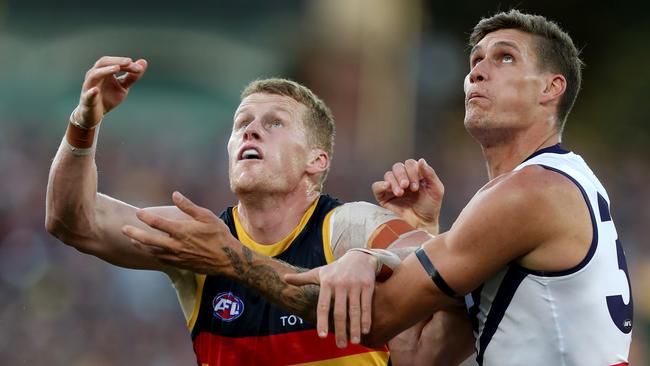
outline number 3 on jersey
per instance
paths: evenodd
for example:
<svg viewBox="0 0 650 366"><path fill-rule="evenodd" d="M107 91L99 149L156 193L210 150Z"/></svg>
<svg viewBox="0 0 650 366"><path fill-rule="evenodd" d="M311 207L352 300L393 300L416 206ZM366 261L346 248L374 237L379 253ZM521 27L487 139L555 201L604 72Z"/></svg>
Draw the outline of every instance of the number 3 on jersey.
<svg viewBox="0 0 650 366"><path fill-rule="evenodd" d="M616 244L618 264L619 270L622 270L625 274L629 291L629 299L628 304L624 303L622 295L614 295L606 297L607 305L611 318L620 331L626 334L630 333L632 329L633 315L633 304L631 288L629 275L623 249L619 240L617 238Z"/></svg>

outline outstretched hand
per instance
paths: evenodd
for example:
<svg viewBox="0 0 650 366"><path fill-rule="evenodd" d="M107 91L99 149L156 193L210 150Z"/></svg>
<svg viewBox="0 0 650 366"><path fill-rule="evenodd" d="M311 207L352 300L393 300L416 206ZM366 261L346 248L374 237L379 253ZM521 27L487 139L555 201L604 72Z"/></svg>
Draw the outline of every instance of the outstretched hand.
<svg viewBox="0 0 650 366"><path fill-rule="evenodd" d="M287 283L297 286L311 284L320 285L320 289L317 307L317 329L319 337L324 338L328 335L331 304L334 300L333 319L336 342L338 347L343 348L347 346L347 333L349 329L351 343L356 344L360 343L362 333L366 334L370 331L371 320L372 297L374 293L376 260L373 256L361 252L351 251L333 263L301 273L293 274L286 274L284 278Z"/></svg>
<svg viewBox="0 0 650 366"><path fill-rule="evenodd" d="M144 248L161 261L173 266L190 270L197 273L208 274L218 274L220 268L224 265L219 261L223 254L221 248L223 244L234 239L228 227L212 212L195 204L178 192L173 192L172 199L175 205L191 218L184 220L178 220L168 219L150 212L146 209L139 210L136 215L142 222L163 233L144 230L127 224L121 229L125 235L131 238L133 243Z"/></svg>
<svg viewBox="0 0 650 366"><path fill-rule="evenodd" d="M100 122L104 115L121 103L127 95L131 86L145 73L147 66L147 61L141 58L133 63L132 58L104 56L98 60L86 74L82 87L79 104L73 113L72 118L75 122L86 128L93 128ZM119 76L115 75L120 72L124 73Z"/></svg>
<svg viewBox="0 0 650 366"><path fill-rule="evenodd" d="M384 175L384 180L373 183L372 190L377 202L383 207L390 210L415 227L423 229L432 234L438 234L439 217L444 191L444 187L434 170L424 159L415 160L410 158L403 163L394 164L391 171L387 171Z"/></svg>

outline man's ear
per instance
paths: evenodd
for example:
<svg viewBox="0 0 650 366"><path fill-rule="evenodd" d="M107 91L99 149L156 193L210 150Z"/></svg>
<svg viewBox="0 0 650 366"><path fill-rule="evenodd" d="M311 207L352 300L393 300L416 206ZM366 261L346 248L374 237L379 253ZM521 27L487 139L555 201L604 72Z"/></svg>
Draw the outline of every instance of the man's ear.
<svg viewBox="0 0 650 366"><path fill-rule="evenodd" d="M306 170L308 174L313 175L325 172L329 168L330 162L329 155L325 150L318 148L313 148L309 154L309 160L307 165Z"/></svg>
<svg viewBox="0 0 650 366"><path fill-rule="evenodd" d="M540 103L543 104L553 103L557 103L566 90L566 86L567 82L564 76L560 74L550 74L546 79L545 85L543 90L540 96Z"/></svg>

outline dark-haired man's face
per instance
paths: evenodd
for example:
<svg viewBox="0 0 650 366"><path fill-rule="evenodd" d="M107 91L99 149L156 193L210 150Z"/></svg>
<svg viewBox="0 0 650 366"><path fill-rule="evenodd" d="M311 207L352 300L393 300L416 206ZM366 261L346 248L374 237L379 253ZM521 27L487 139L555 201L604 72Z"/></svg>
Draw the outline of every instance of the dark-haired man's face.
<svg viewBox="0 0 650 366"><path fill-rule="evenodd" d="M507 139L519 130L527 127L538 116L539 98L545 87L545 79L538 69L534 37L527 33L513 29L502 29L486 35L472 50L470 57L470 71L464 81L465 101L465 126L474 137L483 142L487 139Z"/></svg>

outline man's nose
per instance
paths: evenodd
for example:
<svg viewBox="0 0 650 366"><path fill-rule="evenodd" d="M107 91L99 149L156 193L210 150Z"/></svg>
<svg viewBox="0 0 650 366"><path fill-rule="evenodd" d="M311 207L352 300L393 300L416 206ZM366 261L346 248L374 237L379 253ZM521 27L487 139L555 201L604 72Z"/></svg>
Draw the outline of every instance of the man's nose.
<svg viewBox="0 0 650 366"><path fill-rule="evenodd" d="M472 83L480 82L486 80L487 80L487 74L483 61L480 61L472 68L469 74L469 82Z"/></svg>
<svg viewBox="0 0 650 366"><path fill-rule="evenodd" d="M260 134L260 123L256 120L254 120L245 127L244 134L244 140L255 140L260 139L261 135Z"/></svg>

